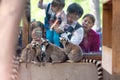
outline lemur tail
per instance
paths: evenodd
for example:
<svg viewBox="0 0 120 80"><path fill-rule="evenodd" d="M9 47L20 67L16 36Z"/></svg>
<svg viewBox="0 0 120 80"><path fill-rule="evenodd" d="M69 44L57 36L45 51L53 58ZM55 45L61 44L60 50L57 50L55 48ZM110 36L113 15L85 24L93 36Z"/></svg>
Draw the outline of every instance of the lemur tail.
<svg viewBox="0 0 120 80"><path fill-rule="evenodd" d="M14 56L13 58L12 65L13 63L11 75L10 76L11 80L18 80L19 67L19 57Z"/></svg>
<svg viewBox="0 0 120 80"><path fill-rule="evenodd" d="M97 66L98 76L98 80L103 80L103 71L102 67L101 62L96 60L90 59L84 59L83 62L87 63L91 63L95 64L96 68Z"/></svg>

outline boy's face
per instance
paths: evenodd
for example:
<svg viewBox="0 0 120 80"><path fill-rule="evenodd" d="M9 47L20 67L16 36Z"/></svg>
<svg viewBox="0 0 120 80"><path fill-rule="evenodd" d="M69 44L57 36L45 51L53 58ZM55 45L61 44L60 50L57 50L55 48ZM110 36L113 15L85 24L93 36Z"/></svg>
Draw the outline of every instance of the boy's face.
<svg viewBox="0 0 120 80"><path fill-rule="evenodd" d="M67 23L71 25L71 24L79 19L79 16L75 13L67 13Z"/></svg>
<svg viewBox="0 0 120 80"><path fill-rule="evenodd" d="M94 24L90 18L91 17L85 17L82 21L82 25L83 27L86 32L90 30L93 26Z"/></svg>

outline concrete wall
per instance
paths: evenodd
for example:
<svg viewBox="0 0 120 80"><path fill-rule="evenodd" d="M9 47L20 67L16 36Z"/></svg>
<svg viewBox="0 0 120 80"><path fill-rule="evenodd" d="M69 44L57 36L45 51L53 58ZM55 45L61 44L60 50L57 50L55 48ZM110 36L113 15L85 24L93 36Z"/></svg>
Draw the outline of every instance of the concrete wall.
<svg viewBox="0 0 120 80"><path fill-rule="evenodd" d="M20 76L19 74L20 80L98 80L97 77L97 70L95 65L90 63L68 63L52 64L48 63L44 66L40 66L40 67L33 64L29 64L27 68L26 69L25 63L22 63L20 66Z"/></svg>
<svg viewBox="0 0 120 80"><path fill-rule="evenodd" d="M113 75L108 72L105 70L103 71L104 75L103 73L104 80L120 80L120 75L114 75L116 74Z"/></svg>

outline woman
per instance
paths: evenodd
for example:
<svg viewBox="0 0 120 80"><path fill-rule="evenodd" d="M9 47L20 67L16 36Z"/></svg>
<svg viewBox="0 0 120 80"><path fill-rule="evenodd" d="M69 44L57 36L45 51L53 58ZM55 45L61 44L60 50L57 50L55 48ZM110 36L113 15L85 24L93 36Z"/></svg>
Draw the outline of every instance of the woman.
<svg viewBox="0 0 120 80"><path fill-rule="evenodd" d="M82 25L84 29L84 36L83 40L80 44L81 49L82 47L83 52L87 53L92 52L99 52L100 40L99 35L93 30L92 29L93 25L94 27L95 20L94 16L91 14L87 14L83 17L82 24Z"/></svg>

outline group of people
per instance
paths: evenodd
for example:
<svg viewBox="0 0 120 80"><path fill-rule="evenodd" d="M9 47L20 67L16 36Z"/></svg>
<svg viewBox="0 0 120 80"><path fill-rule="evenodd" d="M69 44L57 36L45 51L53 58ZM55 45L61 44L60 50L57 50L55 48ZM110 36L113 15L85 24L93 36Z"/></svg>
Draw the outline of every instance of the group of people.
<svg viewBox="0 0 120 80"><path fill-rule="evenodd" d="M83 17L82 25L81 25L77 22L79 18L81 18L83 11L82 7L76 3L73 3L68 6L67 10L67 14L64 14L64 13L63 9L65 4L64 0L54 0L49 4L43 6L43 0L40 0L39 3L39 7L43 9L46 9L46 16L45 21L46 35L45 35L48 40L52 42L56 45L61 46L59 42L59 36L64 33L65 33L65 31L68 36L69 41L73 42L75 44L80 45L83 50L83 51L90 52L99 51L99 48L100 40L97 33L91 29L94 24L95 20L93 15L89 14L85 15L85 17ZM0 32L0 50L0 61L1 65L0 70L1 79L4 80L10 80L9 76L10 76L11 71L12 67L12 58L14 52L15 54L15 46L17 42L17 37L18 27L15 27L19 25L20 20L23 13L25 4L25 0L12 0L7 4L5 2L9 0L0 0L0 25L2 25ZM50 26L54 26L52 27L50 29ZM65 29L64 26L67 26ZM55 27L58 26L59 24L59 27ZM72 32L69 34L67 33ZM55 25L54 22L56 23ZM11 6L12 4L12 8ZM53 20L55 19L55 21Z"/></svg>
<svg viewBox="0 0 120 80"><path fill-rule="evenodd" d="M49 41L57 46L62 47L62 46L60 42L59 37L64 37L68 39L68 41L69 41L81 47L83 51L83 52L87 53L92 52L99 52L100 42L99 34L96 33L98 32L96 32L91 28L94 26L95 20L94 16L92 14L88 14L84 15L84 17L82 19L82 25L77 21L82 17L83 13L84 12L82 7L79 4L75 3L70 4L67 9L67 13L65 13L65 11L63 9L65 5L65 0L51 0L53 1L47 4L45 4L44 5L43 0L39 0L38 7L42 9L45 9L46 15L44 23L44 27L46 31L46 39L50 40Z"/></svg>

